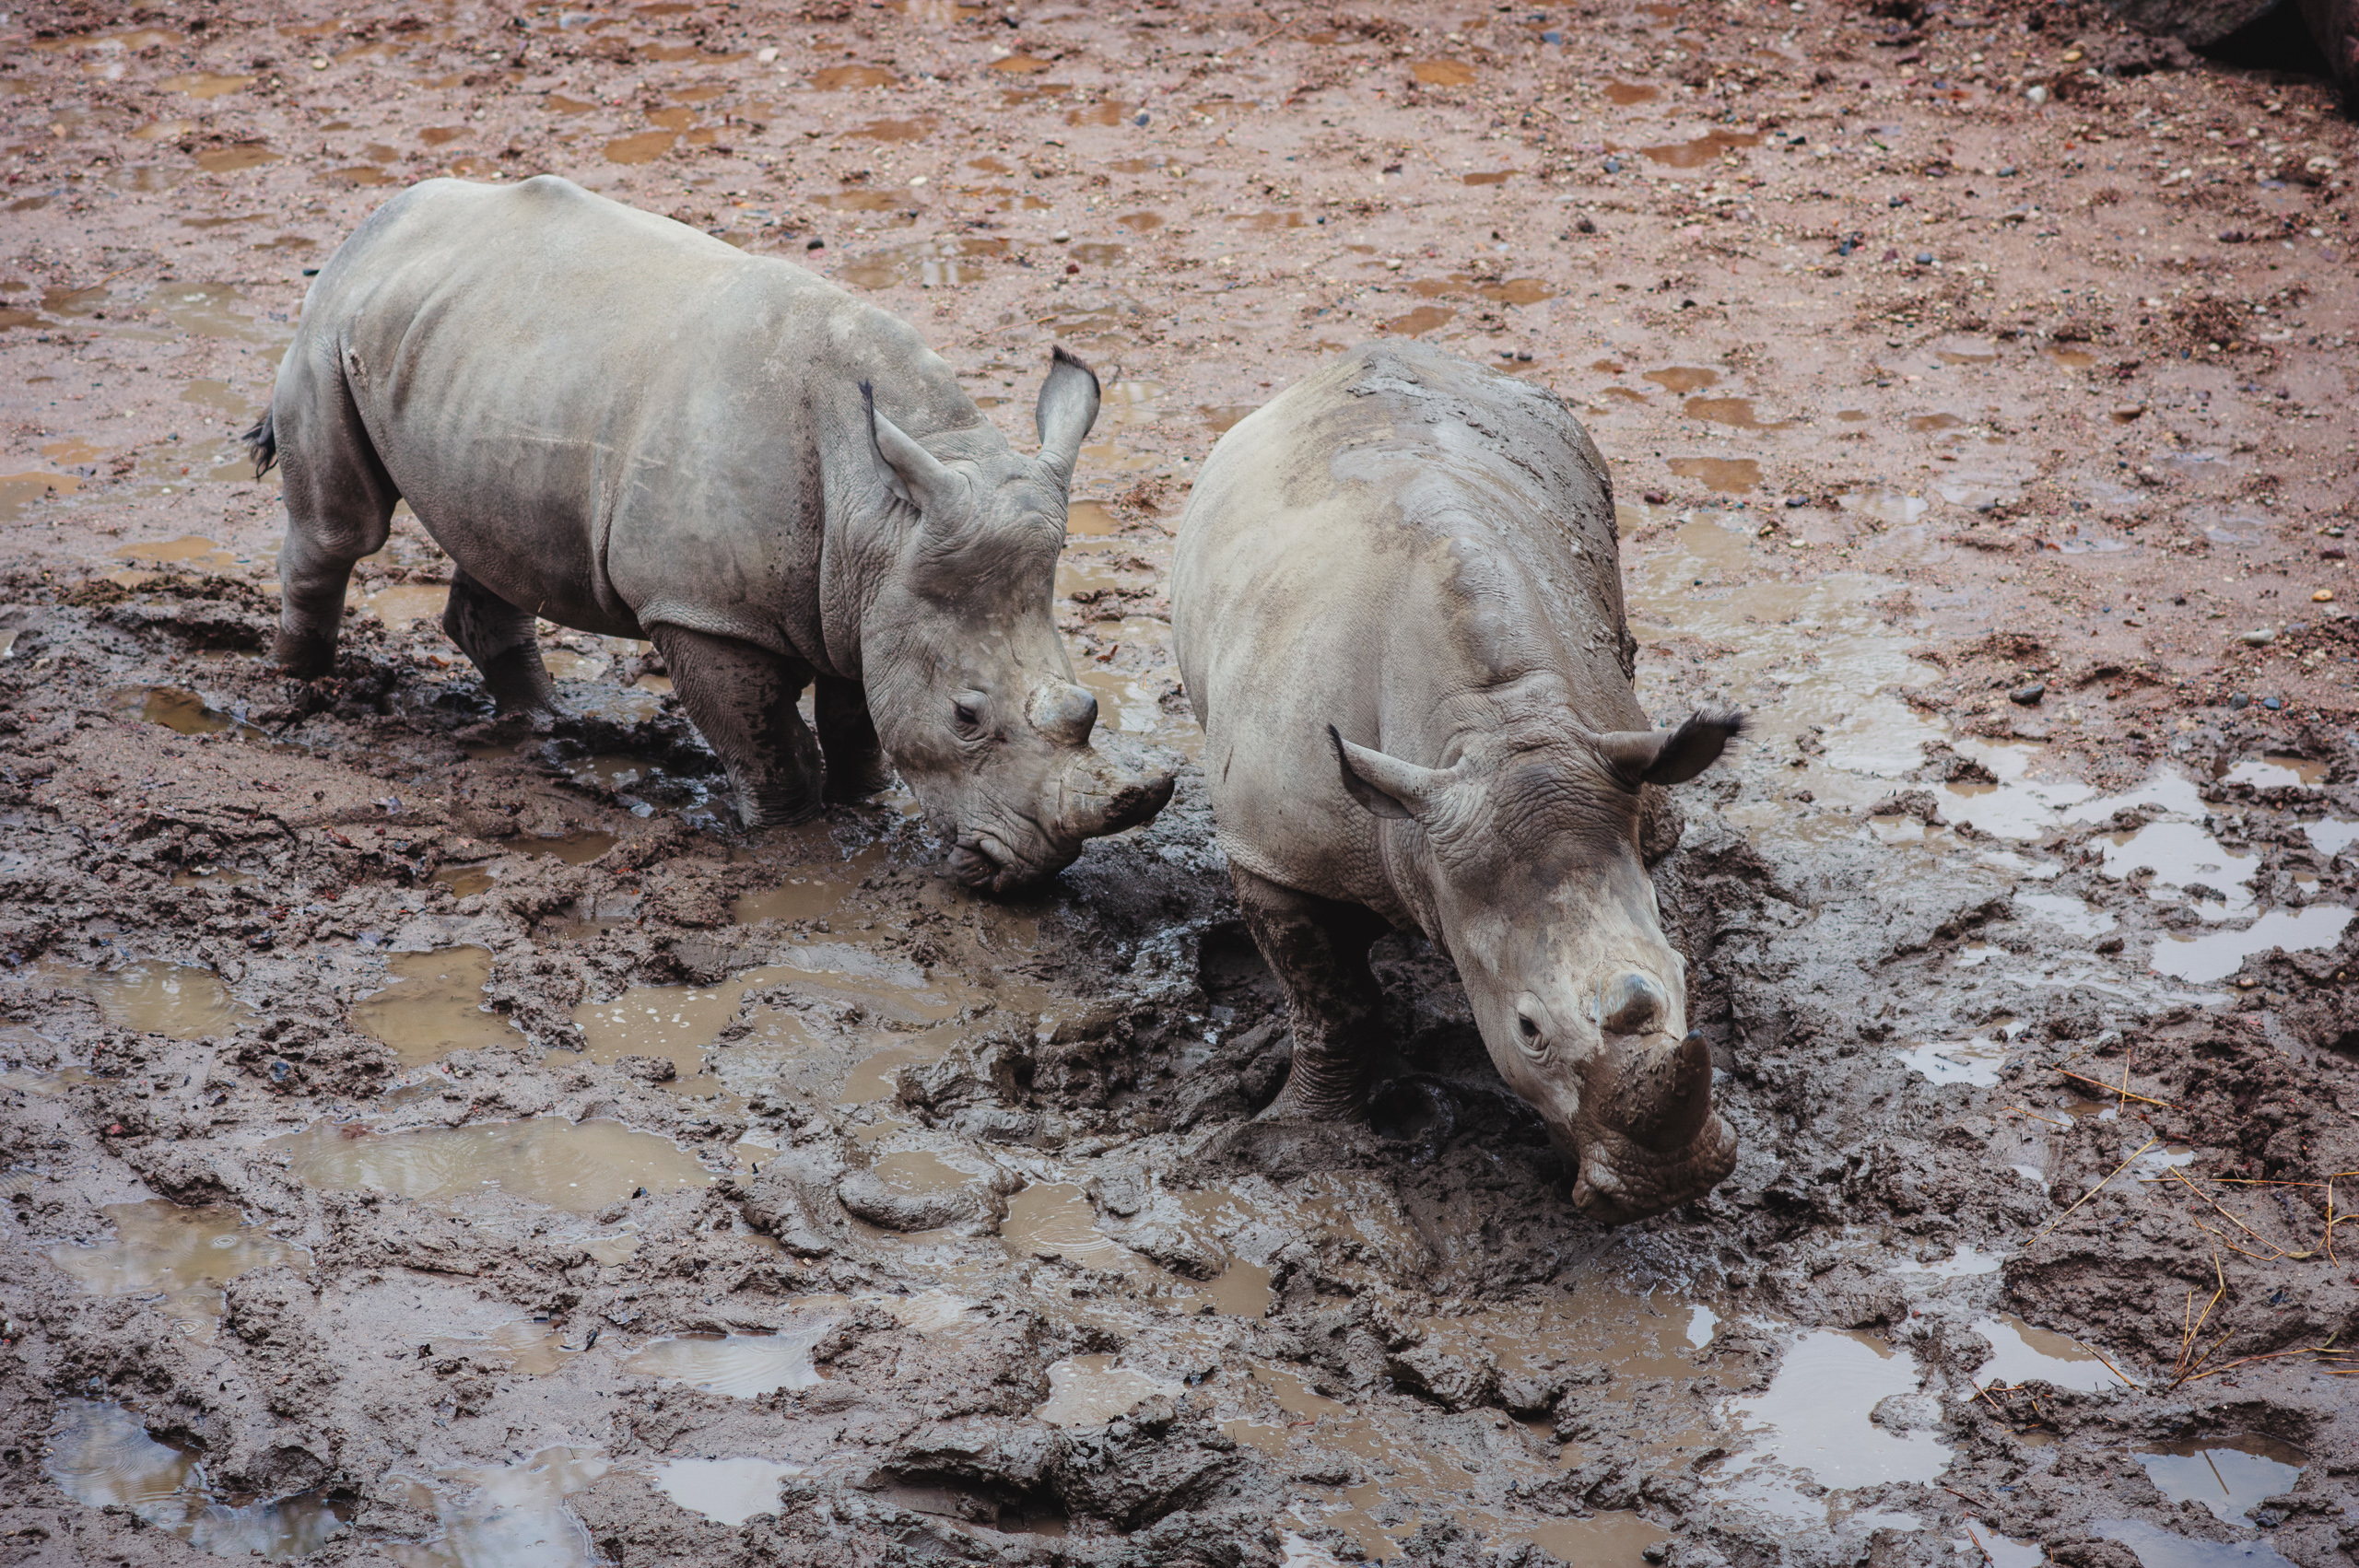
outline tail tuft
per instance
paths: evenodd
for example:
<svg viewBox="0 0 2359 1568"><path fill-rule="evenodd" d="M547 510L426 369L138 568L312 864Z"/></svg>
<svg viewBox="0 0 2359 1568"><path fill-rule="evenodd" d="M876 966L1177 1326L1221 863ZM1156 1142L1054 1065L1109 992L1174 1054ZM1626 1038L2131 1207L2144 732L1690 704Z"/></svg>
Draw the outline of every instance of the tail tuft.
<svg viewBox="0 0 2359 1568"><path fill-rule="evenodd" d="M259 420L240 437L253 463L255 479L263 477L277 462L277 447L273 412L266 408Z"/></svg>

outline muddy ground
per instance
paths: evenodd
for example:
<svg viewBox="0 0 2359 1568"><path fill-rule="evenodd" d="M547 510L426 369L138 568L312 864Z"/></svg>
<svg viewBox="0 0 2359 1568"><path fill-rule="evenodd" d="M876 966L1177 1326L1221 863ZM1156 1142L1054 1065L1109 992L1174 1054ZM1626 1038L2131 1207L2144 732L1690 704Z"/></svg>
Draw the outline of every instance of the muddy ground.
<svg viewBox="0 0 2359 1568"><path fill-rule="evenodd" d="M0 1562L179 1564L256 1550L332 1563L1422 1562L2334 1564L2359 1550L2359 1002L2353 623L2353 134L2317 79L2189 58L2067 5L1845 4L1011 11L878 6L58 7L0 16L7 198L0 214ZM1175 804L1030 898L985 904L946 884L901 792L798 831L732 831L713 766L643 648L545 629L565 716L499 724L437 620L447 564L410 518L358 576L336 675L304 686L267 667L278 504L235 458L315 265L388 189L434 173L503 181L547 170L826 273L915 322L1016 439L1054 338L1107 375L1058 606L1116 747L1184 764ZM1379 949L1400 1055L1374 1128L1303 1132L1251 1122L1286 1071L1285 1028L1212 851L1160 588L1188 476L1219 431L1337 347L1379 333L1418 333L1561 392L1613 462L1649 709L1725 698L1758 717L1754 741L1688 797L1685 837L1659 868L1743 1160L1708 1201L1613 1233L1568 1208L1564 1166L1488 1066L1446 965L1406 940Z"/></svg>

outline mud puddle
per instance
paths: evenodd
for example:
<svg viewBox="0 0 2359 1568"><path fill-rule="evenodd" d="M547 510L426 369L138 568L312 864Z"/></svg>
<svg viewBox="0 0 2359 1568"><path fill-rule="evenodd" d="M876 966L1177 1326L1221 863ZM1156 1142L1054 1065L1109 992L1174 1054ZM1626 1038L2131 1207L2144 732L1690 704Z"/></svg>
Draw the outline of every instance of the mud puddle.
<svg viewBox="0 0 2359 1568"><path fill-rule="evenodd" d="M196 1040L232 1033L252 1012L231 996L214 972L201 966L152 960L136 960L106 966L82 966L44 961L33 967L36 980L91 997L108 1022L127 1029L184 1040Z"/></svg>
<svg viewBox="0 0 2359 1568"><path fill-rule="evenodd" d="M720 1524L735 1527L758 1515L778 1513L780 1480L804 1470L802 1465L751 1457L709 1459L674 1459L655 1471L655 1484L675 1505Z"/></svg>
<svg viewBox="0 0 2359 1568"><path fill-rule="evenodd" d="M308 1273L311 1254L253 1225L232 1205L184 1207L160 1199L105 1206L100 1211L115 1231L113 1238L87 1246L63 1244L48 1249L49 1260L93 1296L157 1297L163 1315L196 1341L210 1343L215 1337L223 1305L222 1286L228 1281L252 1270L282 1266Z"/></svg>
<svg viewBox="0 0 2359 1568"><path fill-rule="evenodd" d="M387 962L387 988L356 1002L348 1014L353 1027L391 1046L404 1070L429 1065L457 1051L495 1048L518 1042L518 1034L505 1018L485 1006L483 993L489 977L491 954L481 947L464 946L392 955Z"/></svg>
<svg viewBox="0 0 2359 1568"><path fill-rule="evenodd" d="M136 1415L118 1404L69 1398L59 1402L57 1423L48 1434L45 1469L65 1493L88 1508L114 1507L217 1556L288 1561L311 1555L346 1530L349 1510L316 1492L240 1504L213 1496L196 1455L155 1440Z"/></svg>
<svg viewBox="0 0 2359 1568"><path fill-rule="evenodd" d="M455 1467L437 1472L433 1480L412 1479L407 1485L410 1505L439 1519L438 1537L422 1544L391 1541L373 1544L401 1568L469 1568L493 1563L526 1568L585 1568L595 1560L589 1531L565 1503L609 1473L613 1465L596 1448L548 1447L507 1466Z"/></svg>
<svg viewBox="0 0 2359 1568"><path fill-rule="evenodd" d="M623 1364L625 1372L651 1378L672 1381L732 1398L751 1399L783 1389L809 1388L824 1380L813 1361L813 1349L835 1327L835 1319L824 1319L815 1324L769 1335L710 1335L657 1340L635 1352Z"/></svg>
<svg viewBox="0 0 2359 1568"><path fill-rule="evenodd" d="M713 1178L692 1154L665 1139L601 1119L574 1124L553 1117L508 1123L379 1133L359 1123L319 1123L305 1132L273 1140L263 1148L285 1160L299 1181L317 1189L368 1189L436 1204L499 1193L576 1213L594 1213L643 1189L651 1192L699 1189Z"/></svg>

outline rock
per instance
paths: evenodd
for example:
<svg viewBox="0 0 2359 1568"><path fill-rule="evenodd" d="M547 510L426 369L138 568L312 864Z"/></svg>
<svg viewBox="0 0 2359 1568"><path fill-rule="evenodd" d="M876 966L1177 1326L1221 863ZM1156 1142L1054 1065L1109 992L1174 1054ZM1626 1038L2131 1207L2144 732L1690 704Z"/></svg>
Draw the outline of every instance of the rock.
<svg viewBox="0 0 2359 1568"><path fill-rule="evenodd" d="M2047 687L2044 682L2034 682L2010 691L2008 695L2011 701L2023 706L2031 706L2038 704L2046 695Z"/></svg>
<svg viewBox="0 0 2359 1568"><path fill-rule="evenodd" d="M2261 627L2246 631L2240 635L2240 639L2246 646L2258 648L2270 645L2275 640L2277 634L2273 628Z"/></svg>

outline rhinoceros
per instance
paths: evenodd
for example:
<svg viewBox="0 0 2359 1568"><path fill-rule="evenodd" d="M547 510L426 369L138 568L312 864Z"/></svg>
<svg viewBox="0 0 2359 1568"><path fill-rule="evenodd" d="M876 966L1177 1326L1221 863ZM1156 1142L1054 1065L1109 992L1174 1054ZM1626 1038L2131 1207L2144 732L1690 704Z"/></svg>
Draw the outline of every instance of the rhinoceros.
<svg viewBox="0 0 2359 1568"><path fill-rule="evenodd" d="M1650 729L1632 687L1636 646L1625 628L1610 474L1585 430L1553 393L1410 341L1355 348L1232 427L1204 462L1180 524L1171 588L1176 649L1186 692L1206 736L1202 768L1247 927L1286 994L1294 1041L1292 1071L1268 1117L1362 1117L1382 1053L1381 1002L1366 954L1388 927L1420 931L1454 962L1489 1056L1577 1170L1571 1199L1592 1218L1624 1223L1704 1194L1733 1168L1736 1139L1712 1105L1710 1051L1685 1025L1685 961L1665 935L1640 837L1648 816L1668 814L1656 789L1691 779L1713 763L1743 722L1735 713L1700 712L1672 729Z"/></svg>
<svg viewBox="0 0 2359 1568"><path fill-rule="evenodd" d="M1119 769L1088 744L1097 710L1052 626L1050 600L1076 455L1100 402L1096 375L1058 346L1037 404L1038 457L1015 453L912 328L811 274L542 175L510 188L437 179L409 188L373 213L319 271L264 416L248 437L259 471L281 462L288 516L277 660L302 678L330 670L349 569L386 543L393 506L404 497L454 565L443 625L504 710L548 704L552 688L535 641L534 617L595 634L653 640L687 712L725 766L740 819L749 826L794 821L884 786L890 759L952 848L949 869L968 885L1001 890L1050 875L1075 859L1084 839L1144 823L1169 799L1169 776ZM796 705L813 683L816 741Z"/></svg>

